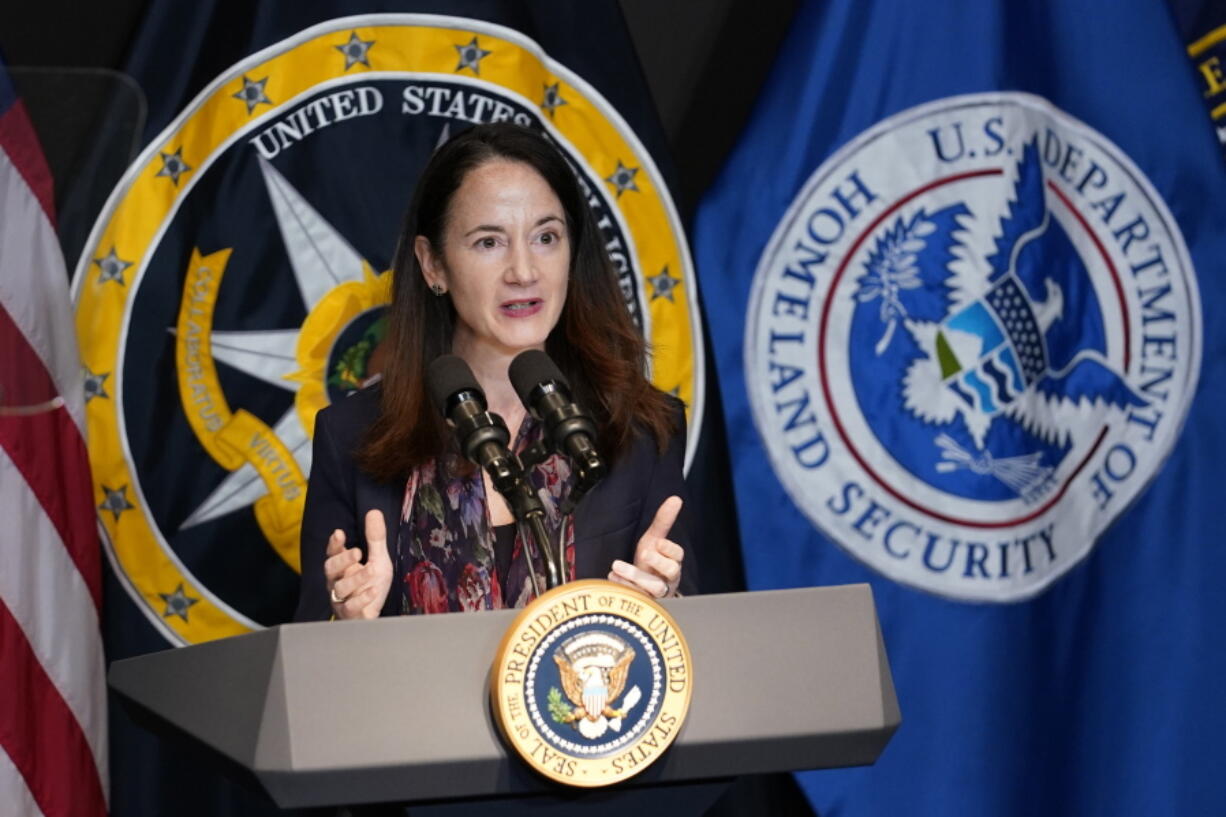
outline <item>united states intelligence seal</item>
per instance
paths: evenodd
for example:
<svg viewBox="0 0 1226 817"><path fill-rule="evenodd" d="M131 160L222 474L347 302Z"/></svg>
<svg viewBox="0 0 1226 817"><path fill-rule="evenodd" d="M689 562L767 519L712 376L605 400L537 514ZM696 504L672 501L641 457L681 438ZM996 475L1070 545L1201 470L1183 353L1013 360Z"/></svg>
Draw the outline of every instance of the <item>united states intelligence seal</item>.
<svg viewBox="0 0 1226 817"><path fill-rule="evenodd" d="M603 579L570 583L546 593L520 613L504 639L492 668L491 687L493 713L507 741L529 766L549 778L568 785L583 787L605 786L632 777L650 766L674 740L685 717L690 699L692 668L688 647L675 622L655 600Z"/></svg>
<svg viewBox="0 0 1226 817"><path fill-rule="evenodd" d="M1196 385L1201 356L1201 314L1195 277L1181 233L1160 195L1120 147L1040 98L1017 92L952 97L897 114L857 137L815 171L777 228L756 272L747 322L745 365L754 418L782 483L812 522L850 553L894 580L959 599L1011 602L1037 593L1075 565L1158 471L1178 435Z"/></svg>
<svg viewBox="0 0 1226 817"><path fill-rule="evenodd" d="M137 159L105 206L76 271L77 327L86 374L90 453L104 546L118 578L147 619L173 643L193 643L238 634L290 617L299 582L298 546L316 412L379 373L391 276L388 269L406 197L437 144L478 123L510 121L538 130L558 147L575 171L619 280L625 306L655 350L652 382L688 401L693 441L701 421L702 357L692 271L681 225L660 174L632 129L596 90L514 30L477 20L436 15L375 14L333 19L294 34L218 74Z"/></svg>

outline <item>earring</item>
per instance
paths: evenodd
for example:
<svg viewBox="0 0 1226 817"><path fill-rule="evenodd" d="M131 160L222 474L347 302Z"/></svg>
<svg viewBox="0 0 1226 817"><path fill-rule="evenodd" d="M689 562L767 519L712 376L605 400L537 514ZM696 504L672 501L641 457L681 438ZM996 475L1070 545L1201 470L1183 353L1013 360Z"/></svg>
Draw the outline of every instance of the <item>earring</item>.
<svg viewBox="0 0 1226 817"><path fill-rule="evenodd" d="M435 296L442 296L446 291L444 287L440 283L436 282L430 285L431 290Z"/></svg>

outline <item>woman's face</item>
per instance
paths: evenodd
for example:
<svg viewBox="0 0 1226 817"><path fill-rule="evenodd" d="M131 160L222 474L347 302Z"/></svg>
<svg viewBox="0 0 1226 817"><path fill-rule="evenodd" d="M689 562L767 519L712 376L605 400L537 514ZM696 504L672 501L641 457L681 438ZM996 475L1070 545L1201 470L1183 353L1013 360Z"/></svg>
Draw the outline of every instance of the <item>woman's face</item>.
<svg viewBox="0 0 1226 817"><path fill-rule="evenodd" d="M545 179L528 164L495 158L470 171L453 196L445 222L441 252L433 252L428 240L419 235L414 246L428 285L440 284L448 290L458 317L452 350L464 357L509 356L530 348L541 349L560 316L567 292L571 249L562 205Z"/></svg>

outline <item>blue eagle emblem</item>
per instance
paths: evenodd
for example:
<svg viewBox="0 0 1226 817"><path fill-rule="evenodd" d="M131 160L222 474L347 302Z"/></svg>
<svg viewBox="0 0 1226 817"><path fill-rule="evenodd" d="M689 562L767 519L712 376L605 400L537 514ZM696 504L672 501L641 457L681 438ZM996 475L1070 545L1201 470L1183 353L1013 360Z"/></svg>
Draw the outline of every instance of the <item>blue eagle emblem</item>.
<svg viewBox="0 0 1226 817"><path fill-rule="evenodd" d="M1052 487L1054 469L1085 433L1097 433L1106 411L1148 405L1108 361L1105 316L1084 261L1048 208L1037 141L1030 141L1017 162L1013 194L989 250L984 242L971 240L976 217L964 202L900 217L878 235L856 283L857 316L853 319L851 368L862 410L886 448L922 480L970 498L1038 500ZM902 371L901 381L877 386L883 370ZM916 446L914 433L926 433L932 444ZM900 404L907 414L900 419L890 408Z"/></svg>

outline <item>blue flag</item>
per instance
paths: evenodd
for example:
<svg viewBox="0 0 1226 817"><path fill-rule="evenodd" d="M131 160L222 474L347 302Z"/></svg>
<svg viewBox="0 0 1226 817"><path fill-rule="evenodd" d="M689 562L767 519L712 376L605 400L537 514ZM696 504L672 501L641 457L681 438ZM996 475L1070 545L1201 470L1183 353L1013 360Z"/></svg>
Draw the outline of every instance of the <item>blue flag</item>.
<svg viewBox="0 0 1226 817"><path fill-rule="evenodd" d="M1220 745L1226 722L1220 684L1226 665L1218 624L1226 619L1221 512L1226 445L1223 323L1226 242L1219 206L1226 182L1195 79L1165 3L1154 0L1061 0L1057 2L838 0L803 5L743 139L700 209L694 239L729 433L748 582L756 589L866 581L873 587L903 715L902 727L873 768L804 773L801 782L821 815L1129 815L1221 813L1226 796Z"/></svg>

